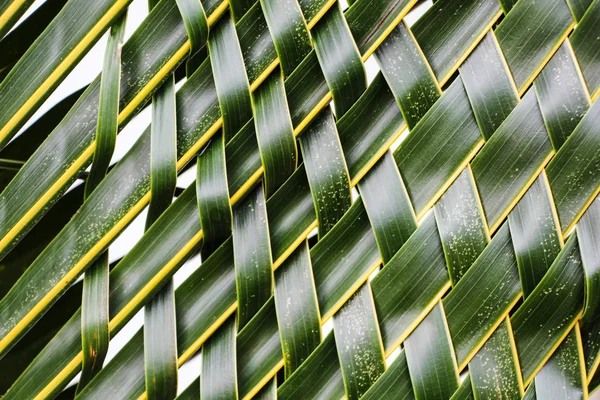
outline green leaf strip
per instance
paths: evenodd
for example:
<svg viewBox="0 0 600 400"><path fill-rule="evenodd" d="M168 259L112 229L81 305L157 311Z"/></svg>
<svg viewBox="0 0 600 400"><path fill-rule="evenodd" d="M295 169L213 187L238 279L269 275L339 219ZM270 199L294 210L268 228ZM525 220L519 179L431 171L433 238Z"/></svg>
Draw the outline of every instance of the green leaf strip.
<svg viewBox="0 0 600 400"><path fill-rule="evenodd" d="M585 370L580 362L583 356L581 349L581 338L578 325L575 325L551 357L544 365L535 377L535 387L536 397L539 399L557 400L566 398L581 399L587 398L587 383L585 380Z"/></svg>
<svg viewBox="0 0 600 400"><path fill-rule="evenodd" d="M351 32L338 4L330 9L313 29L313 39L317 56L328 86L332 94L336 114L339 118L344 115L366 89L366 75L359 51L352 37Z"/></svg>
<svg viewBox="0 0 600 400"><path fill-rule="evenodd" d="M297 0L259 0L279 59L282 72L286 77L292 73L300 63L312 50L312 43L306 22L300 8Z"/></svg>
<svg viewBox="0 0 600 400"><path fill-rule="evenodd" d="M227 239L231 236L232 224L232 212L228 188L227 173L225 158L225 145L222 131L212 137L212 141L206 148L202 154L198 156L197 161L196 194L201 226L203 234L203 242L201 252L203 259L207 258Z"/></svg>
<svg viewBox="0 0 600 400"><path fill-rule="evenodd" d="M297 167L298 153L291 120L286 98L283 78L279 69L275 69L257 89L253 92L254 120L255 128L264 174L265 194L268 198L290 177Z"/></svg>
<svg viewBox="0 0 600 400"><path fill-rule="evenodd" d="M168 280L165 284L146 306L144 312L144 359L146 388L149 399L174 398L177 392L177 347L175 325L175 310L174 289L172 280ZM150 154L150 185L151 197L146 220L146 229L148 229L168 207L171 203L176 186L177 174L176 118L175 85L174 78L172 75L155 94L152 101L152 116Z"/></svg>
<svg viewBox="0 0 600 400"><path fill-rule="evenodd" d="M236 319L235 315L228 318L226 322L219 328L203 346L200 379L200 398L211 399L238 399L238 393L236 359Z"/></svg>
<svg viewBox="0 0 600 400"><path fill-rule="evenodd" d="M358 187L376 239L383 262L385 265L404 244L417 228L416 218L401 177L395 164L391 152L387 152L371 169L367 175L359 182Z"/></svg>
<svg viewBox="0 0 600 400"><path fill-rule="evenodd" d="M433 208L452 285L456 285L473 264L489 243L490 235L483 215L483 211L470 167L464 170L440 199Z"/></svg>
<svg viewBox="0 0 600 400"><path fill-rule="evenodd" d="M330 333L321 343L303 364L301 369L299 369L278 388L278 398L282 400L292 400L300 398L312 398L335 399L343 398L345 395L344 384L337 352L334 334Z"/></svg>
<svg viewBox="0 0 600 400"><path fill-rule="evenodd" d="M487 220L492 232L496 230L526 190L535 180L554 153L534 91L530 90L523 98L473 160L471 165L481 198ZM506 154L518 154L514 157L506 157Z"/></svg>
<svg viewBox="0 0 600 400"><path fill-rule="evenodd" d="M173 281L171 278L152 298L146 305L144 311L144 339L143 343L144 357L145 386L148 399L159 399L174 398L177 393L177 354L175 301Z"/></svg>
<svg viewBox="0 0 600 400"><path fill-rule="evenodd" d="M547 166L546 171L558 214L563 235L570 232L600 191L600 174L596 173L600 164L600 139L596 133L600 127L600 102L594 102L568 139Z"/></svg>
<svg viewBox="0 0 600 400"><path fill-rule="evenodd" d="M333 317L333 329L335 336L336 346L342 372L346 394L349 400L359 399L371 386L385 370L385 363L383 346L380 334L370 285L367 283L355 292Z"/></svg>
<svg viewBox="0 0 600 400"><path fill-rule="evenodd" d="M568 241L540 283L518 309L511 318L512 325L525 385L529 384L535 375L577 322L583 309L584 275L581 259L578 249L577 235L573 234Z"/></svg>
<svg viewBox="0 0 600 400"><path fill-rule="evenodd" d="M508 217L512 241L518 265L523 297L527 298L541 281L559 253L563 245L562 235L559 230L557 217L545 173L542 173L524 195Z"/></svg>
<svg viewBox="0 0 600 400"><path fill-rule="evenodd" d="M498 40L520 94L524 93L535 78L574 27L575 22L567 3L563 0L550 0L540 3L533 0L518 1L510 12L495 30ZM528 37L532 40L523 40Z"/></svg>
<svg viewBox="0 0 600 400"><path fill-rule="evenodd" d="M236 275L236 290L238 302L238 325L241 330L272 296L273 284L273 273L269 233L264 192L262 184L258 184L233 210L233 244Z"/></svg>
<svg viewBox="0 0 600 400"><path fill-rule="evenodd" d="M460 67L459 71L473 109L474 114L484 138L488 140L519 102L519 98L516 87L505 60L503 56L494 33L490 31L479 43L475 49Z"/></svg>
<svg viewBox="0 0 600 400"><path fill-rule="evenodd" d="M419 399L433 399L450 398L459 387L459 378L456 361L442 304L438 303L405 341L404 346L408 366L415 396Z"/></svg>
<svg viewBox="0 0 600 400"><path fill-rule="evenodd" d="M485 398L496 398L520 400L523 395L523 386L518 358L509 319L505 319L469 363L469 371L473 392L476 399Z"/></svg>
<svg viewBox="0 0 600 400"><path fill-rule="evenodd" d="M542 114L554 149L558 151L566 141L589 108L591 101L569 41L565 41L541 72L534 82L534 86Z"/></svg>
<svg viewBox="0 0 600 400"><path fill-rule="evenodd" d="M203 6L200 0L176 0L178 9L181 13L190 44L189 56L186 68L188 76L195 71L196 68L193 68L191 62L205 46L208 40L209 26L206 14Z"/></svg>
<svg viewBox="0 0 600 400"><path fill-rule="evenodd" d="M409 129L413 128L440 97L441 90L427 60L420 49L412 33L405 23L400 23L376 51L375 55L381 70L402 112L403 117Z"/></svg>
<svg viewBox="0 0 600 400"><path fill-rule="evenodd" d="M300 138L301 150L316 211L319 229L319 237L322 238L334 226L350 207L351 203L350 180L334 119L330 109L326 108L316 118Z"/></svg>
<svg viewBox="0 0 600 400"><path fill-rule="evenodd" d="M275 282L274 295L279 331L283 354L285 378L289 378L298 367L305 361L321 342L321 323L308 245L305 240L282 264L275 272Z"/></svg>
<svg viewBox="0 0 600 400"><path fill-rule="evenodd" d="M98 122L96 130L96 143L91 170L85 183L84 200L94 191L100 182L105 176L115 148L118 125L118 113L120 90L121 66L121 48L125 32L127 13L125 12L117 20L111 29L104 58L103 69L104 73L101 80L98 114ZM109 338L109 262L108 251L104 251L84 274L82 301L82 359L82 373L77 388L77 392L81 391L85 386L97 373L101 369L108 350Z"/></svg>
<svg viewBox="0 0 600 400"><path fill-rule="evenodd" d="M520 284L517 265L508 226L504 224L497 232L489 244L466 273L443 301L449 328L457 359L459 370L462 370L501 323L508 312L521 296ZM475 287L486 289L474 291Z"/></svg>
<svg viewBox="0 0 600 400"><path fill-rule="evenodd" d="M405 351L401 350L397 357L381 376L364 395L361 399L370 400L414 400L415 398L412 387L412 383L407 364Z"/></svg>
<svg viewBox="0 0 600 400"><path fill-rule="evenodd" d="M250 87L235 26L230 15L226 13L212 30L208 43L213 74L221 112L224 136L227 143L252 117L252 108Z"/></svg>

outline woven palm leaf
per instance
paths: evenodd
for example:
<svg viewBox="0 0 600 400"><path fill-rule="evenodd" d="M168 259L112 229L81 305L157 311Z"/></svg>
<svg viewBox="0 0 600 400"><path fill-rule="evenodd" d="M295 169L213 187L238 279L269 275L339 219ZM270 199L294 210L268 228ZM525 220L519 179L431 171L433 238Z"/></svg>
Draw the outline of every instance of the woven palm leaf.
<svg viewBox="0 0 600 400"><path fill-rule="evenodd" d="M600 387L600 89L600 0L347 0L149 0L149 14L126 41L130 0L0 0L0 398L7 400L59 398L124 399L587 399ZM46 101L103 35L106 39L101 76L56 103ZM146 114L152 122L129 149L115 153L117 133ZM125 230L134 220L146 226L138 241ZM124 257L110 246L118 237L131 243Z"/></svg>

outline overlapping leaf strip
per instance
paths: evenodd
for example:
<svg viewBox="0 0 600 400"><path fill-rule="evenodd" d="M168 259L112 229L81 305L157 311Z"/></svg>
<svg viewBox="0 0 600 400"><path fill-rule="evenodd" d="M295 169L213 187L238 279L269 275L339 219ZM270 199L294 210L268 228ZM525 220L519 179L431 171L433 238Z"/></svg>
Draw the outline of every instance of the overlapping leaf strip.
<svg viewBox="0 0 600 400"><path fill-rule="evenodd" d="M178 361L181 365L202 347L201 377L181 397L225 395L229 397L276 396L284 398L478 398L482 397L583 398L598 385L600 337L597 288L600 266L598 247L600 164L597 52L594 28L600 16L600 1L462 1L440 0L410 28L400 21L414 2L355 2L343 15L336 4L264 0L251 6L232 1L232 17L227 13L213 26L217 33L209 42L210 56L179 91L177 99L178 168L212 138L198 160L198 178L155 223L110 275L110 331L114 334L166 283L175 271L202 244L203 263L175 292ZM86 202L78 214L28 270L0 306L11 317L2 332L6 348L40 316L148 201L150 137L146 133ZM6 398L43 397L57 393L78 370L81 360L80 313L76 313L8 392ZM87 386L80 398L134 398L144 394L144 334L141 330ZM366 87L362 62L374 51L382 72ZM49 276L52 257L64 262L44 291L34 294ZM332 316L334 331L322 338L321 325ZM406 128L406 138L393 153L389 148ZM352 202L350 189L357 184L360 196ZM318 239L306 240L317 225ZM327 104L333 99L335 116Z"/></svg>

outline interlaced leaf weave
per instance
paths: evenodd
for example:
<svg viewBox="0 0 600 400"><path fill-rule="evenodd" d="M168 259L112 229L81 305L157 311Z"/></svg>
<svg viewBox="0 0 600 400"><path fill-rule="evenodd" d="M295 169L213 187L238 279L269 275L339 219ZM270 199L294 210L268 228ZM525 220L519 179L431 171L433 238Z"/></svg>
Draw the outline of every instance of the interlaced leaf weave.
<svg viewBox="0 0 600 400"><path fill-rule="evenodd" d="M121 47L128 0L49 0L11 31L31 3L27 0L0 0L0 102L0 362L2 399L74 398L93 399L587 399L600 384L600 100L600 0L356 0L343 4L335 0L151 0L149 16ZM110 29L102 76L55 105L33 124L24 125L91 47ZM109 168L117 133L146 106L152 109L152 122L127 153ZM126 255L109 265L108 247L148 205L145 233ZM144 308L144 325L104 364L114 337ZM195 358L197 380L178 390L178 370ZM184 189L176 188L177 174L196 166L196 181ZM177 284L172 277L185 264L195 263L192 273ZM365 64L379 67L367 80Z"/></svg>

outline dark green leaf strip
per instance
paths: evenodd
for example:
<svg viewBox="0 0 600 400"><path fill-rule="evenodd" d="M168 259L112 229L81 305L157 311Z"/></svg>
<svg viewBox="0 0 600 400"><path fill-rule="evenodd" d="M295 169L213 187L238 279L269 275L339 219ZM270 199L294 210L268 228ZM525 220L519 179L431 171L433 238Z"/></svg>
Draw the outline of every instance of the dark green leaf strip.
<svg viewBox="0 0 600 400"><path fill-rule="evenodd" d="M585 354L584 353L588 377L591 377L600 363L600 261L600 200L596 199L590 206L577 225L577 234L585 278L585 293L584 310L581 322L580 320L584 344Z"/></svg>
<svg viewBox="0 0 600 400"><path fill-rule="evenodd" d="M411 379L408 369L406 358L405 351L400 351L400 353L390 366L362 397L365 400L415 400Z"/></svg>
<svg viewBox="0 0 600 400"><path fill-rule="evenodd" d="M36 45L31 47L20 59L9 75L0 83L0 102L3 106L0 112L0 148L4 147L55 88L73 68L76 64L129 4L132 0L102 0L90 4L82 0L78 0L66 4L57 16L37 40ZM17 7L22 1L12 3ZM6 25L0 19L0 26ZM56 43L62 43L57 50ZM74 20L79 22L74 24Z"/></svg>
<svg viewBox="0 0 600 400"><path fill-rule="evenodd" d="M168 280L150 300L146 305L144 311L144 360L145 386L148 399L155 400L174 398L177 393L177 342L174 287L172 280ZM151 197L146 221L147 230L170 205L175 191L177 176L177 138L175 88L174 76L172 74L153 96L150 154L150 187ZM150 9L154 8L158 2L154 0L149 0Z"/></svg>
<svg viewBox="0 0 600 400"><path fill-rule="evenodd" d="M558 348L537 374L535 378L535 389L537 398L541 399L556 400L570 398L576 399L578 398L583 399L587 398L587 383L585 380L585 370L582 361L583 355L581 349L581 338L578 325L575 325Z"/></svg>
<svg viewBox="0 0 600 400"><path fill-rule="evenodd" d="M597 134L600 128L600 102L594 102L575 130L547 166L546 171L557 209L563 234L570 232L585 211L600 191L600 142L600 138Z"/></svg>
<svg viewBox="0 0 600 400"><path fill-rule="evenodd" d="M271 297L247 325L237 335L237 355L238 388L240 396L243 400L248 400L252 398L266 385L272 380L283 365L282 350L278 328L278 324L273 296Z"/></svg>
<svg viewBox="0 0 600 400"><path fill-rule="evenodd" d="M358 184L362 200L365 206L377 243L384 265L390 260L408 239L417 228L416 218L406 190L393 159L392 152L388 152L376 163L365 177Z"/></svg>
<svg viewBox="0 0 600 400"><path fill-rule="evenodd" d="M540 283L514 314L511 319L525 385L529 383L570 331L580 317L583 308L584 294L584 274L579 253L576 234L573 234Z"/></svg>
<svg viewBox="0 0 600 400"><path fill-rule="evenodd" d="M176 185L177 174L176 125L175 82L171 76L153 97L152 110L150 165L150 186L151 196L146 223L147 230L167 208L171 204Z"/></svg>
<svg viewBox="0 0 600 400"><path fill-rule="evenodd" d="M261 0L260 3L269 28L284 76L290 75L305 57L309 54L312 49L312 45L307 25L297 0Z"/></svg>
<svg viewBox="0 0 600 400"><path fill-rule="evenodd" d="M283 78L278 68L270 74L259 88L253 93L254 119L256 134L264 172L265 194L268 199L292 174L297 166L297 149L285 93Z"/></svg>
<svg viewBox="0 0 600 400"><path fill-rule="evenodd" d="M373 384L385 370L384 353L372 296L370 285L366 283L356 291L333 317L333 329L335 336L336 346L342 372L346 394L349 400L359 399Z"/></svg>
<svg viewBox="0 0 600 400"><path fill-rule="evenodd" d="M236 289L238 301L238 324L241 330L272 295L273 277L271 251L264 193L262 184L258 184L233 211L233 243L236 274Z"/></svg>
<svg viewBox="0 0 600 400"><path fill-rule="evenodd" d="M330 333L322 342L319 346L309 357L298 370L281 385L278 390L278 398L282 400L294 400L300 398L304 398L341 399L345 397L345 392L343 378L337 353L336 343L334 338L334 334Z"/></svg>
<svg viewBox="0 0 600 400"><path fill-rule="evenodd" d="M104 57L103 71L100 88L100 96L98 112L98 122L96 130L96 143L91 170L85 184L84 199L90 195L105 176L113 154L117 136L120 87L121 63L121 48L125 31L127 14L125 11L117 20L111 29ZM92 264L84 275L81 322L82 326L82 373L77 388L77 392L81 391L85 386L97 373L101 369L108 350L109 336L109 262L108 251L104 251Z"/></svg>
<svg viewBox="0 0 600 400"><path fill-rule="evenodd" d="M554 153L536 98L534 91L530 90L492 137L487 142L471 163L472 170L478 187L486 217L491 231L495 231L528 188L532 184ZM507 154L514 155L507 158Z"/></svg>
<svg viewBox="0 0 600 400"><path fill-rule="evenodd" d="M252 117L252 109L250 87L235 26L230 15L226 13L211 31L208 44L215 85L220 105L225 142L229 141Z"/></svg>
<svg viewBox="0 0 600 400"><path fill-rule="evenodd" d="M332 94L336 115L342 117L366 89L367 85L365 72L360 53L352 36L351 32L338 4L329 10L312 31L315 48L318 59L329 88Z"/></svg>
<svg viewBox="0 0 600 400"><path fill-rule="evenodd" d="M534 82L534 87L546 126L554 149L558 151L578 124L587 111L591 103L589 95L569 41L567 39L546 65Z"/></svg>
<svg viewBox="0 0 600 400"><path fill-rule="evenodd" d="M459 69L466 90L482 134L487 141L516 106L519 100L518 92L494 34L491 30L481 41Z"/></svg>
<svg viewBox="0 0 600 400"><path fill-rule="evenodd" d="M600 21L600 1L596 0L591 4L575 30L569 39L572 45L578 63L581 68L591 95L594 100L600 95L600 62L598 59L598 53L600 50L600 45L597 39L597 28ZM580 0L580 2L588 1L590 0Z"/></svg>
<svg viewBox="0 0 600 400"><path fill-rule="evenodd" d="M99 397L113 399L119 399L130 387L139 386L143 387L144 383L144 374L133 375L127 372L136 369L143 371L144 363L143 340L143 327L133 337L130 342L132 346L124 351L119 352L111 361L110 364L118 365L117 370L110 370L105 367L101 370L96 378L91 381L81 393L77 395L77 399L98 399ZM102 393L102 396L97 396L98 391ZM107 380L111 383L106 384Z"/></svg>
<svg viewBox="0 0 600 400"><path fill-rule="evenodd" d="M303 363L318 346L321 340L321 323L310 257L307 241L299 246L275 272L275 287L274 294L280 338L281 340L286 380Z"/></svg>
<svg viewBox="0 0 600 400"><path fill-rule="evenodd" d="M85 195L86 199L92 193L106 174L115 148L118 125L118 118L120 91L121 69L121 49L125 32L127 13L125 11L115 22L110 31L104 56L100 87L100 96L98 108L98 122L96 128L96 146L94 152L91 169L85 183Z"/></svg>
<svg viewBox="0 0 600 400"><path fill-rule="evenodd" d="M373 166L375 162L385 154L393 143L406 129L406 124L390 89L382 74L380 72L375 78L364 94L342 118L337 121L337 127L352 184L359 182Z"/></svg>
<svg viewBox="0 0 600 400"><path fill-rule="evenodd" d="M357 200L329 233L310 250L316 289L319 301L319 307L323 320L329 319L366 280L369 276L381 263L381 259L367 215L362 202Z"/></svg>
<svg viewBox="0 0 600 400"><path fill-rule="evenodd" d="M196 70L197 65L193 65L194 58L206 44L208 37L209 29L208 22L204 8L199 0L176 0L178 9L181 13L188 37L190 44L189 56L186 68L188 76Z"/></svg>
<svg viewBox="0 0 600 400"><path fill-rule="evenodd" d="M492 240L472 266L443 301L453 345L456 353L459 370L462 370L483 345L501 323L517 301L521 296L521 291L517 265L508 227L504 224L494 236Z"/></svg>
<svg viewBox="0 0 600 400"><path fill-rule="evenodd" d="M108 251L105 251L96 259L85 273L81 301L81 323L82 361L82 374L77 387L79 393L88 383L101 369L108 350L109 342L109 314L108 310L109 292L109 264Z"/></svg>
<svg viewBox="0 0 600 400"><path fill-rule="evenodd" d="M372 281L371 285L385 351L385 354L389 354L398 347L437 303L450 286L442 246L440 242L435 220L431 214L422 221L419 227L403 246Z"/></svg>
<svg viewBox="0 0 600 400"><path fill-rule="evenodd" d="M319 237L322 238L334 226L350 207L351 203L350 180L343 152L333 116L329 108L325 108L316 118L300 138L300 143L305 167L317 215L319 230Z"/></svg>
<svg viewBox="0 0 600 400"><path fill-rule="evenodd" d="M415 127L394 153L395 159L413 204L418 219L422 218L425 212L429 210L471 160L483 144L483 140L461 79L456 79Z"/></svg>
<svg viewBox="0 0 600 400"><path fill-rule="evenodd" d="M202 361L200 377L200 398L209 399L238 399L238 394L236 352L236 318L234 314L219 328L203 346L202 355Z"/></svg>
<svg viewBox="0 0 600 400"><path fill-rule="evenodd" d="M506 318L477 353L469 363L469 371L471 379L472 388L476 399L496 398L521 400L524 391L518 359L509 319Z"/></svg>
<svg viewBox="0 0 600 400"><path fill-rule="evenodd" d="M460 5L460 12L457 11L457 3L453 0L438 0L435 7L431 7L412 27L415 37L441 85L445 84L458 67L486 34L502 13L498 0L465 0Z"/></svg>
<svg viewBox="0 0 600 400"><path fill-rule="evenodd" d="M459 387L459 378L456 361L442 304L438 303L405 341L404 346L406 357L414 392L417 399L435 399L450 398Z"/></svg>
<svg viewBox="0 0 600 400"><path fill-rule="evenodd" d="M514 7L501 23L495 31L501 48L505 56L520 94L525 92L538 74L571 31L575 24L573 16L564 0L549 0L542 3L532 0L518 1Z"/></svg>
<svg viewBox="0 0 600 400"><path fill-rule="evenodd" d="M145 377L147 395L150 400L176 397L177 389L177 351L175 313L175 303L172 280L168 280L158 293L154 295L145 308L144 317L144 345ZM152 104L151 146L150 155L150 186L151 196L146 223L146 230L161 216L171 203L176 185L177 175L177 166L175 81L171 75L153 97Z"/></svg>
<svg viewBox="0 0 600 400"><path fill-rule="evenodd" d="M527 298L540 282L558 255L563 245L562 235L559 229L558 220L545 173L542 173L524 195L508 217L512 241L518 265L523 297Z"/></svg>
<svg viewBox="0 0 600 400"><path fill-rule="evenodd" d="M196 194L198 205L201 226L203 234L202 254L203 260L209 257L225 240L231 236L232 228L232 212L228 188L227 173L225 158L225 147L223 133L219 132L212 137L211 142L197 160Z"/></svg>
<svg viewBox="0 0 600 400"><path fill-rule="evenodd" d="M440 97L441 90L427 61L410 30L404 23L400 23L391 33L388 37L375 52L376 58L383 74L398 104L409 129L413 128Z"/></svg>
<svg viewBox="0 0 600 400"><path fill-rule="evenodd" d="M461 278L465 274L488 244L490 237L483 213L483 211L470 168L467 167L444 194L433 208L452 285L456 285Z"/></svg>
<svg viewBox="0 0 600 400"><path fill-rule="evenodd" d="M144 315L144 364L146 393L149 400L156 400L174 398L177 393L177 352L175 302L173 280L169 279L159 291L145 306Z"/></svg>

